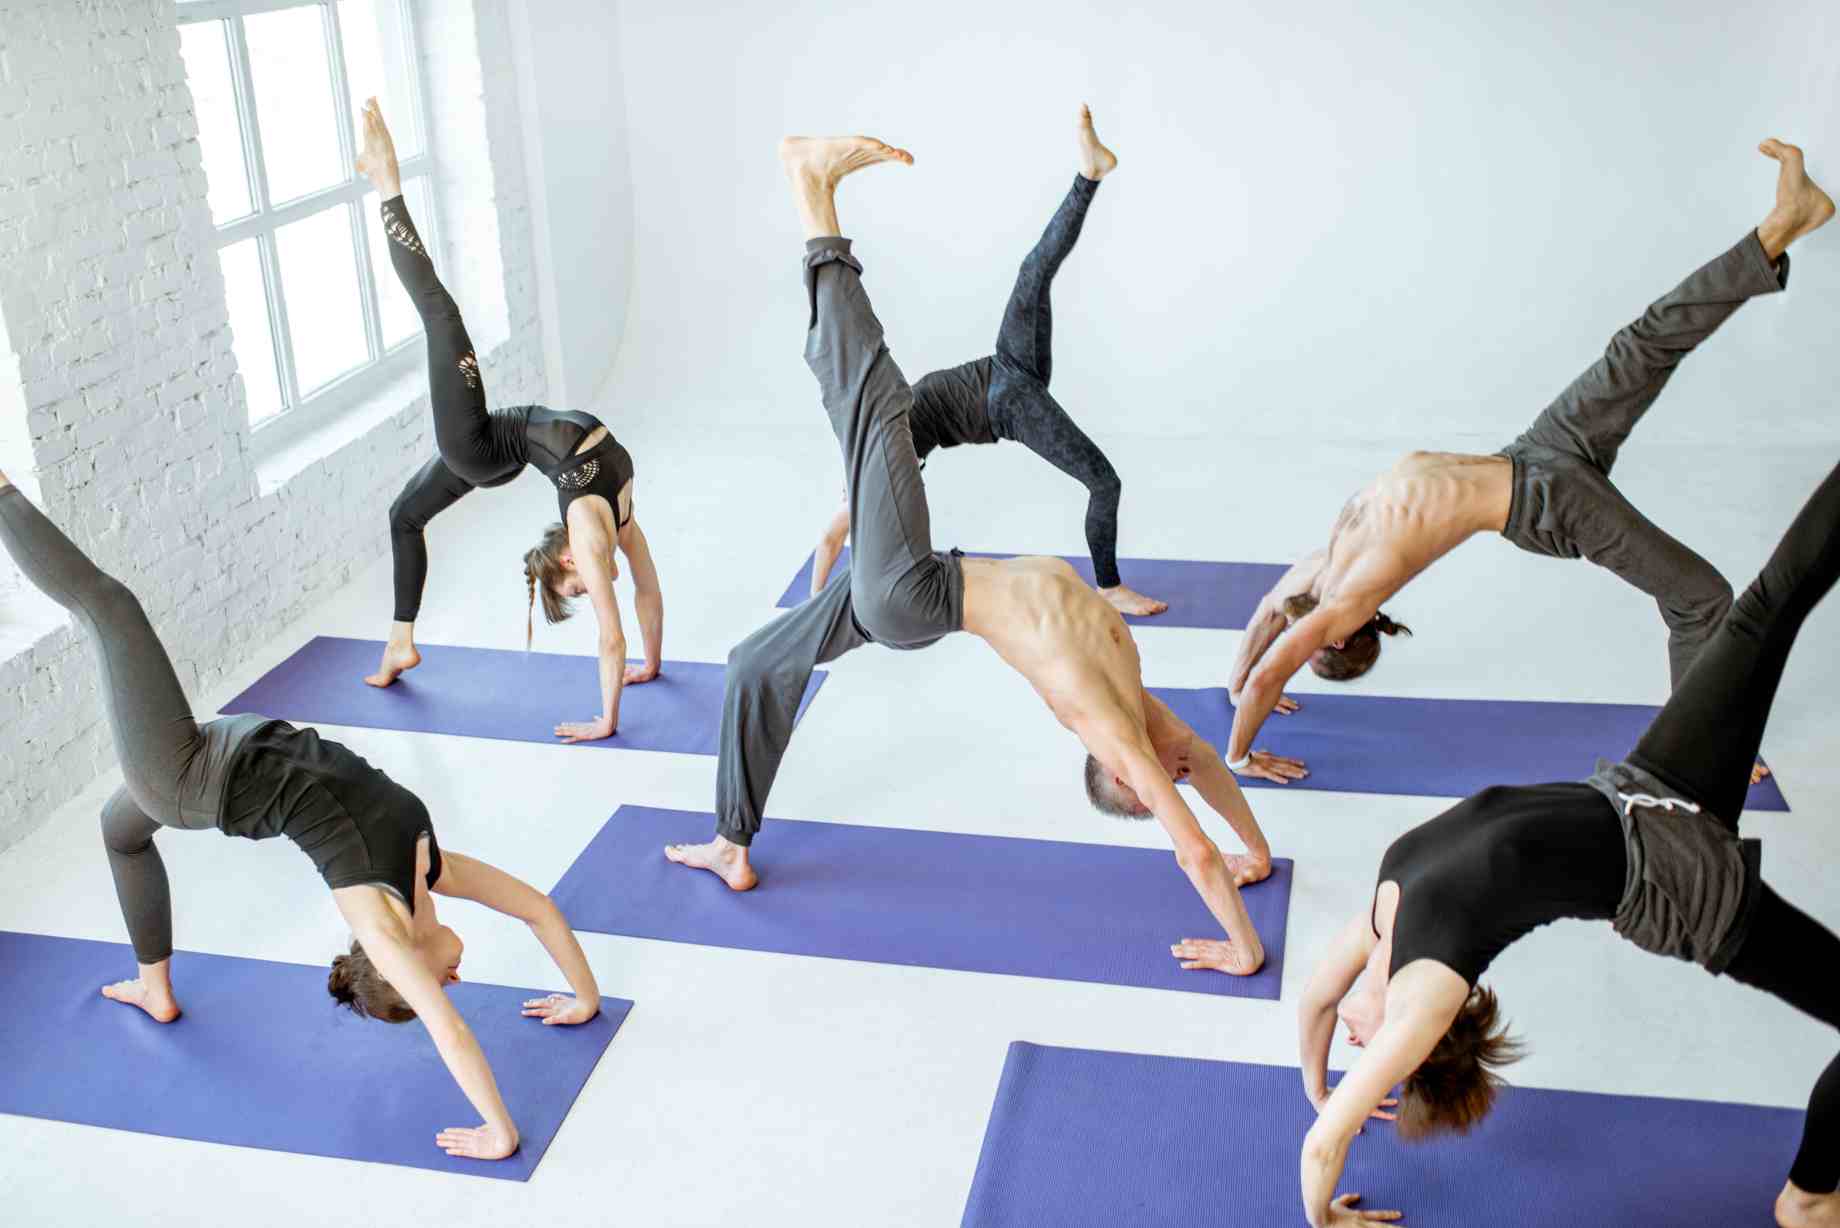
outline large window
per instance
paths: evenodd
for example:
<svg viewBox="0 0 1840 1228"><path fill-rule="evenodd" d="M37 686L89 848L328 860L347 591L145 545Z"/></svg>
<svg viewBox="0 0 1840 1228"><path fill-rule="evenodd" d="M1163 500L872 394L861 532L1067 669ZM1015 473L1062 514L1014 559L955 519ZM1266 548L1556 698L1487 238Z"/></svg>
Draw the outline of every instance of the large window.
<svg viewBox="0 0 1840 1228"><path fill-rule="evenodd" d="M366 98L377 96L395 141L407 204L429 251L436 251L435 230L412 19L408 0L180 0L177 8L182 53L193 98L237 361L245 382L250 421L274 437L289 437L327 411L350 405L375 385L367 376L406 369L418 360L419 318L391 271L375 193L353 167L360 141L354 125Z"/></svg>

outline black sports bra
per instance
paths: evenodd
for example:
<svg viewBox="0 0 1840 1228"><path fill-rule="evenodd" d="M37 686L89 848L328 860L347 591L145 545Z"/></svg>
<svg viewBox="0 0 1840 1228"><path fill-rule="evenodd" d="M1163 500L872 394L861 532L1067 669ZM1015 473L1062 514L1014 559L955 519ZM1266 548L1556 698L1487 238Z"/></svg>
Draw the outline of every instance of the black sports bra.
<svg viewBox="0 0 1840 1228"><path fill-rule="evenodd" d="M575 452L588 435L605 425L592 415L576 411L555 411L539 406L526 407L525 445L527 462L544 474L557 487L559 514L566 525L568 508L575 500L591 494L603 497L613 510L617 527L624 527L631 515L630 505L622 516L618 496L635 474L631 456L609 430L603 439L585 452Z"/></svg>

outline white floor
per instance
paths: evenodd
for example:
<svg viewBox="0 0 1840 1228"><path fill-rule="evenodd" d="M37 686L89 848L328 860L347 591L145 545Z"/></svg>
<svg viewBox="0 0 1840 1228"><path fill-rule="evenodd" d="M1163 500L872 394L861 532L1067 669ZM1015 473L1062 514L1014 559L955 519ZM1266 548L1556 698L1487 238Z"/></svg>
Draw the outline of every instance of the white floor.
<svg viewBox="0 0 1840 1228"><path fill-rule="evenodd" d="M509 1224L543 1218L630 1225L945 1225L959 1217L1006 1044L1016 1040L1293 1064L1295 1000L1327 935L1368 897L1380 852L1402 829L1440 812L1441 799L1261 792L1253 800L1275 850L1298 862L1281 1003L789 957L583 934L603 990L639 1004L574 1107L530 1186L0 1117L0 1219L17 1224L378 1223ZM1095 816L1079 793L1080 748L979 642L960 636L920 655L864 651L839 664L795 742L770 807L785 816L1158 847L1158 829ZM1799 1105L1836 1044L1833 1034L1762 995L1633 950L1601 927L1564 922L1516 946L1490 973L1533 1052L1513 1077L1540 1086ZM1360 689L1391 694L1660 702L1667 687L1662 629L1652 605L1589 565L1536 559L1487 538L1470 543L1413 586L1390 611L1415 627ZM638 514L660 561L667 599L667 656L715 660L761 620L808 548L838 486L836 455L815 407L808 431L697 437L619 427L639 462ZM547 888L620 803L709 808L716 760L331 728L429 801L445 846L481 855ZM1411 440L1328 444L1104 439L1126 482L1124 554L1280 561L1320 542L1344 496ZM1840 766L1828 720L1840 674L1840 605L1830 604L1806 628L1765 745L1795 812L1747 817L1775 886L1830 925L1840 926L1831 868L1840 860ZM342 941L328 896L293 848L196 837L161 841L176 887L182 947L321 964ZM1743 585L1834 456L1733 448L1687 454L1646 447L1636 438L1617 477L1633 498ZM474 495L437 523L423 637L429 642L518 647L524 630L520 552L555 506L548 488L529 475L509 489ZM927 471L940 545L1078 553L1081 492L1016 448L943 453ZM123 937L93 818L110 781L104 781L0 860L0 927L118 941ZM381 562L198 705L206 712L314 634L382 635L388 611L388 562ZM443 914L466 935L469 978L522 985L558 983L522 928L453 904ZM1137 633L1151 684L1219 684L1236 647L1236 633L1150 628ZM590 652L591 618L537 632L543 649ZM1194 1140L1198 1165L1231 1164L1210 1139ZM1485 451L1500 439L1438 441Z"/></svg>

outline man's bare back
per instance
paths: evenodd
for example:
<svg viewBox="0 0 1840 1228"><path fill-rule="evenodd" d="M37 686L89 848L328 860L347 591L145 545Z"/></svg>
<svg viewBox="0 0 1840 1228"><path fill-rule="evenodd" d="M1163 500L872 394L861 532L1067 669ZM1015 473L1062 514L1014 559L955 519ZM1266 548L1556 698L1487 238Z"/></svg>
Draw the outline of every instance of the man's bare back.
<svg viewBox="0 0 1840 1228"><path fill-rule="evenodd" d="M1510 511L1512 464L1506 457L1420 451L1408 454L1348 501L1336 522L1324 560L1308 590L1320 605L1343 610L1353 623L1339 634L1350 634L1414 577L1467 538L1480 531L1502 531Z"/></svg>
<svg viewBox="0 0 1840 1228"><path fill-rule="evenodd" d="M1092 722L1120 722L1143 731L1145 720L1140 658L1133 639L1120 614L1061 558L1023 557L1002 560L964 559L966 630L987 641L1003 660L1028 680L1063 725L1076 732Z"/></svg>

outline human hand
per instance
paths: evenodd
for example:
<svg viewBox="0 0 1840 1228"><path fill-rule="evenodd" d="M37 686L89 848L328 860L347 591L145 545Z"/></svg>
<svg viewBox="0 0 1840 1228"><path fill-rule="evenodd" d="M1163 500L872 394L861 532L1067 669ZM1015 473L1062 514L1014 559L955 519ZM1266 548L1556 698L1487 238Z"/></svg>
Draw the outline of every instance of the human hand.
<svg viewBox="0 0 1840 1228"><path fill-rule="evenodd" d="M1277 714L1284 715L1292 714L1300 709L1300 705L1297 701L1286 695L1280 695L1274 709Z"/></svg>
<svg viewBox="0 0 1840 1228"><path fill-rule="evenodd" d="M1398 1106L1398 1098L1389 1097L1382 1100L1378 1106L1370 1112L1369 1119L1374 1119L1391 1122L1397 1121L1397 1113L1384 1111ZM1320 1095L1313 1095L1309 1097L1319 1115L1324 1111L1329 1101L1333 1089L1326 1088ZM1364 1133L1365 1125L1358 1129L1357 1133Z"/></svg>
<svg viewBox="0 0 1840 1228"><path fill-rule="evenodd" d="M1269 876L1272 868L1269 855L1260 857L1249 854L1224 854L1224 860L1227 868L1233 876L1236 886L1243 887L1263 880Z"/></svg>
<svg viewBox="0 0 1840 1228"><path fill-rule="evenodd" d="M628 664L625 669L623 681L628 685L634 685L646 683L659 676L660 668L655 664L636 665Z"/></svg>
<svg viewBox="0 0 1840 1228"><path fill-rule="evenodd" d="M452 1156L484 1160L496 1160L508 1157L519 1148L518 1132L509 1122L502 1125L483 1124L474 1128L450 1127L437 1134L436 1144Z"/></svg>
<svg viewBox="0 0 1840 1228"><path fill-rule="evenodd" d="M599 716L592 722L559 723L554 730L556 736L571 744L578 742L600 740L612 736L615 732L615 725L604 716Z"/></svg>
<svg viewBox="0 0 1840 1228"><path fill-rule="evenodd" d="M557 993L540 998L527 1000L523 1003L522 1016L541 1018L545 1025L576 1025L588 1022L599 1013L599 1003L590 1000Z"/></svg>
<svg viewBox="0 0 1840 1228"><path fill-rule="evenodd" d="M1257 972L1263 963L1263 954L1243 950L1229 940L1209 939L1185 939L1171 946L1171 954L1181 961L1181 967L1186 970L1212 970L1235 976L1246 976Z"/></svg>
<svg viewBox="0 0 1840 1228"><path fill-rule="evenodd" d="M1372 1210L1355 1208L1353 1204L1359 1201L1360 1194L1351 1193L1343 1195L1332 1202L1328 1219L1324 1222L1328 1225L1357 1224L1400 1221L1403 1213L1396 1210Z"/></svg>
<svg viewBox="0 0 1840 1228"><path fill-rule="evenodd" d="M1291 780L1306 778L1310 773L1302 760L1276 755L1261 749L1250 752L1250 762L1234 774L1241 776L1265 780L1280 784L1288 784Z"/></svg>

